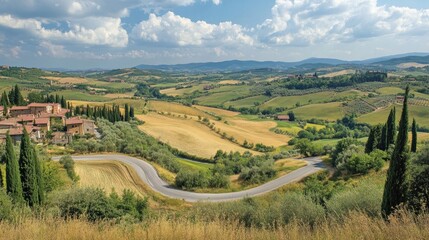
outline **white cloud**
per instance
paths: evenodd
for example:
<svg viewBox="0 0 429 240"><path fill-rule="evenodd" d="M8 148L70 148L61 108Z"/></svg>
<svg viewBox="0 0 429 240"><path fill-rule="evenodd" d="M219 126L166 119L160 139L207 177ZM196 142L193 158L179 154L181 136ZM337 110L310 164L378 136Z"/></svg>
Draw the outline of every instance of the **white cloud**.
<svg viewBox="0 0 429 240"><path fill-rule="evenodd" d="M267 20L262 24L258 26L260 37L264 42L272 43L280 45L305 45L312 44L323 41L328 41L341 42L393 34L420 34L429 32L429 10L421 10L404 7L397 7L379 6L376 0L356 0L352 1L346 0L276 0L276 4L272 7L272 18Z"/></svg>
<svg viewBox="0 0 429 240"><path fill-rule="evenodd" d="M24 30L29 32L40 38L45 39L61 41L67 41L95 45L106 45L114 47L125 47L128 43L128 35L125 29L122 28L121 23L121 19L117 18L97 17L91 17L69 22L69 30L63 31L56 29L49 29L43 26L43 22L35 19L24 19L16 18L10 15L0 15L0 25L10 28Z"/></svg>
<svg viewBox="0 0 429 240"><path fill-rule="evenodd" d="M161 43L179 46L200 46L223 45L254 45L254 40L250 36L246 34L246 30L239 25L228 22L222 22L217 25L215 24L210 24L204 21L200 21L194 22L187 18L176 15L172 12L168 12L162 16L157 16L154 14L150 14L149 19L141 22L133 28L133 36L137 39L149 42Z"/></svg>

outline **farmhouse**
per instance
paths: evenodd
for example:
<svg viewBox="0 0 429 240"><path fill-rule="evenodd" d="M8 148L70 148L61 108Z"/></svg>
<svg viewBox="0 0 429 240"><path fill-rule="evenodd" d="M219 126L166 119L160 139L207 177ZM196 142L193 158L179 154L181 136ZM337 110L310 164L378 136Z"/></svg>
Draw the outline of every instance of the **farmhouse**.
<svg viewBox="0 0 429 240"><path fill-rule="evenodd" d="M276 118L276 120L283 121L289 121L289 116L287 115L277 115Z"/></svg>
<svg viewBox="0 0 429 240"><path fill-rule="evenodd" d="M73 118L67 119L66 122L67 134L73 135L77 135L94 134L95 130L95 126L94 121L85 119L81 119L80 117L75 117Z"/></svg>

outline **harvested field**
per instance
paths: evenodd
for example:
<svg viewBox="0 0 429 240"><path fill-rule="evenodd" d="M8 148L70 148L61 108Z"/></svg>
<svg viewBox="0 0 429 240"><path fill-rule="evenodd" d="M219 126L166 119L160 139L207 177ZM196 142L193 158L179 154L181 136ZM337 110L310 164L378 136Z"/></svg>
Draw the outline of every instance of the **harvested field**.
<svg viewBox="0 0 429 240"><path fill-rule="evenodd" d="M77 84L86 83L89 81L85 78L75 77L53 77L45 76L47 77L42 77L42 78L50 80L55 81L61 84Z"/></svg>
<svg viewBox="0 0 429 240"><path fill-rule="evenodd" d="M79 185L83 187L98 187L104 189L107 193L113 190L119 194L123 193L123 190L127 189L131 190L140 196L147 196L148 188L140 178L136 174L132 168L124 164L117 162L113 161L93 162L89 162L77 161L75 165L75 169L80 178Z"/></svg>
<svg viewBox="0 0 429 240"><path fill-rule="evenodd" d="M210 107L195 105L194 107L202 111L214 114L219 116L232 117L236 116L240 114L239 112L235 112L222 109Z"/></svg>
<svg viewBox="0 0 429 240"><path fill-rule="evenodd" d="M138 115L137 117L141 120L145 121L145 124L139 127L142 131L174 147L193 155L209 158L215 155L217 150L230 151L235 151L244 152L249 150L231 142L226 139L222 139L219 135L212 131L207 127L197 121L188 119L183 119L160 115L154 113L150 113L146 115Z"/></svg>

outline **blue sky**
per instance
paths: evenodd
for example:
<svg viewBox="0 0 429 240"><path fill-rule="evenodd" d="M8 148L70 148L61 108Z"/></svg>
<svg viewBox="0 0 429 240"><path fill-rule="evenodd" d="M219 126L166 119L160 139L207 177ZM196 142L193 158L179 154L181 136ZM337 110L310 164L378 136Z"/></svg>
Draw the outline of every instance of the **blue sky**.
<svg viewBox="0 0 429 240"><path fill-rule="evenodd" d="M258 60L294 61L312 57L324 57L356 60L408 52L429 52L429 1L423 0L224 0L124 0L118 1L94 0L0 0L0 64L20 66L79 69L86 68L117 68L130 67L140 64L167 64L229 60L233 59Z"/></svg>

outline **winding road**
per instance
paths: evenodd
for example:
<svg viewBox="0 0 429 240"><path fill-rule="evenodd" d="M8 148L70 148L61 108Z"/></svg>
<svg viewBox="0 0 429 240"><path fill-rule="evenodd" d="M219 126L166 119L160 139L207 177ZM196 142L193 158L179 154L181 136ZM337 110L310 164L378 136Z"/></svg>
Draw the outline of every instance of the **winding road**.
<svg viewBox="0 0 429 240"><path fill-rule="evenodd" d="M242 191L226 193L198 193L185 191L173 188L159 177L157 172L154 167L145 161L131 156L115 154L107 154L105 155L93 155L71 156L76 161L119 161L132 167L143 181L155 191L163 195L171 198L180 199L190 202L196 202L200 201L205 202L216 202L236 200L248 197L258 196L274 190L284 185L301 180L305 177L325 168L320 157L316 157L304 158L303 160L307 162L307 166L303 167L257 187ZM54 157L53 160L59 160L59 157Z"/></svg>

